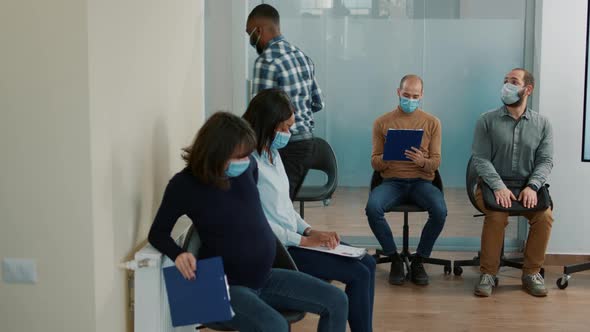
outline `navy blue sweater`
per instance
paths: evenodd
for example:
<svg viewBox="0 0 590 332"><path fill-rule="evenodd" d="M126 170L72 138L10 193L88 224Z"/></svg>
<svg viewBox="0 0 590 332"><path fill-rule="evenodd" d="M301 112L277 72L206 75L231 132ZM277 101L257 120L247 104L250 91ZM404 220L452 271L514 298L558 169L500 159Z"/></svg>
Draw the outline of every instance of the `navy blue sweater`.
<svg viewBox="0 0 590 332"><path fill-rule="evenodd" d="M230 188L226 190L203 184L187 169L176 174L169 182L148 237L149 241L153 246L174 261L183 251L171 237L171 232L179 217L186 215L190 218L197 229L202 243L198 259L219 256L223 257L224 267L230 285L239 285L257 289L262 287L267 278L275 258L276 240L263 212L257 187L258 171L256 162L251 157L251 165L242 175L230 179Z"/></svg>

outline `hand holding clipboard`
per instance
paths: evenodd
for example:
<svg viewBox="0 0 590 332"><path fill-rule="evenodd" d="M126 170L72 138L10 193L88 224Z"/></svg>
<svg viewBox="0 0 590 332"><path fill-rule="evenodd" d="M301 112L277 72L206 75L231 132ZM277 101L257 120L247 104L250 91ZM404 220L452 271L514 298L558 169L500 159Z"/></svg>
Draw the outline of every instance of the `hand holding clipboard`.
<svg viewBox="0 0 590 332"><path fill-rule="evenodd" d="M384 147L383 160L386 161L413 161L420 157L422 151L419 151L424 131L423 129L392 129L390 128L387 133ZM405 151L411 152L409 154Z"/></svg>

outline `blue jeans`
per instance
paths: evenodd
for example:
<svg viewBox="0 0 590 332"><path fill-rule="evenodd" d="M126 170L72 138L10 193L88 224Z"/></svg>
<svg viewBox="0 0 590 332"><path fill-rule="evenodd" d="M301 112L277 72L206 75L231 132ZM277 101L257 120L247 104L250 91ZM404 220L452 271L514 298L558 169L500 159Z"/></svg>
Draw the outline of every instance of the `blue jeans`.
<svg viewBox="0 0 590 332"><path fill-rule="evenodd" d="M318 327L318 332L345 332L348 307L347 297L340 289L323 281L301 272L281 269L272 269L269 277L263 288L256 290L242 286L230 286L230 300L235 316L226 324L242 332L285 332L289 330L288 321L276 310L289 310L313 313L320 316Z"/></svg>
<svg viewBox="0 0 590 332"><path fill-rule="evenodd" d="M397 250L391 230L384 216L385 212L397 205L410 203L418 205L428 211L429 217L422 231L419 245L417 249L417 255L424 257L429 257L435 242L442 230L447 216L447 210L443 193L429 181L421 179L395 179L385 179L382 184L376 187L371 191L366 208L366 213L370 227L382 247L384 254L390 255L398 251Z"/></svg>
<svg viewBox="0 0 590 332"><path fill-rule="evenodd" d="M372 256L367 255L360 260L328 254L290 246L289 251L299 270L321 279L340 281L346 285L345 291L348 297L349 306L348 311L348 319L351 332L372 332L372 324L375 272L376 262Z"/></svg>

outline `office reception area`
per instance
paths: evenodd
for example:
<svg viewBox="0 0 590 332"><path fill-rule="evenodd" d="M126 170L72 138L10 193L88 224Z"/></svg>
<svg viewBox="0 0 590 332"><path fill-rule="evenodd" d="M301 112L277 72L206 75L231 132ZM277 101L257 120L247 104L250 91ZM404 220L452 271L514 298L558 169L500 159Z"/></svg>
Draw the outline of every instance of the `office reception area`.
<svg viewBox="0 0 590 332"><path fill-rule="evenodd" d="M0 264L0 331L283 331L489 331L493 330L586 331L590 298L590 193L590 32L588 0L140 0L4 0L0 2ZM174 327L163 268L175 266L182 277L199 280L199 260L222 257L232 318L226 322L192 321L188 309L189 323ZM354 259L337 253L355 252ZM395 157L384 156L397 148Z"/></svg>

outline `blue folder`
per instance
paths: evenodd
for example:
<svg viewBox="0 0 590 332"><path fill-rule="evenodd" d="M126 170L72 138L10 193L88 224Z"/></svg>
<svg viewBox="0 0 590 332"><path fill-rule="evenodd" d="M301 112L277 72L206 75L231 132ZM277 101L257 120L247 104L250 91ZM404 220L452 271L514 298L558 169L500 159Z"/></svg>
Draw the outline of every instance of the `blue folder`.
<svg viewBox="0 0 590 332"><path fill-rule="evenodd" d="M167 267L163 269L170 310L173 327L197 324L228 321L233 317L225 274L221 257L197 260L196 279L186 281L176 266Z"/></svg>
<svg viewBox="0 0 590 332"><path fill-rule="evenodd" d="M386 161L411 161L405 155L405 150L411 150L412 147L420 148L424 131L421 129L389 129L387 133L384 147L383 160Z"/></svg>

